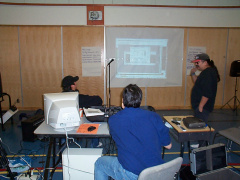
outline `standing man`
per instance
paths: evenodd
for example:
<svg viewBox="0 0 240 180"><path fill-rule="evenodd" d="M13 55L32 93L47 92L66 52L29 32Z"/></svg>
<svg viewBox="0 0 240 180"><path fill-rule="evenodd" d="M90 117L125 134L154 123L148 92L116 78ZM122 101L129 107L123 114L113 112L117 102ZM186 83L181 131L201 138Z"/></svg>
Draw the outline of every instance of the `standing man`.
<svg viewBox="0 0 240 180"><path fill-rule="evenodd" d="M123 110L114 115L110 117L109 121L109 125L110 133L115 142L118 149L118 157L110 156L104 156L99 158L95 163L95 173L94 171L95 180L108 180L108 177L111 177L116 180L137 180L139 175L141 171L149 167L155 166L164 163L161 157L162 148L163 146L169 150L172 146L168 128L164 125L163 121L158 114L154 112L141 109L140 108L142 97L142 91L138 86L133 84L129 84L123 91L123 99L122 106Z"/></svg>
<svg viewBox="0 0 240 180"><path fill-rule="evenodd" d="M196 67L191 70L191 76L194 83L193 90L192 88L191 101L192 107L194 111L194 116L203 120L207 123L208 123L208 117L210 113L211 112L212 112L214 107L216 94L217 92L217 84L220 80L220 77L217 69L215 65L214 64L213 60L210 60L209 56L207 54L203 53L201 54L196 55L195 60L191 61L194 62ZM200 75L198 76L197 77L195 73L197 70L201 71Z"/></svg>

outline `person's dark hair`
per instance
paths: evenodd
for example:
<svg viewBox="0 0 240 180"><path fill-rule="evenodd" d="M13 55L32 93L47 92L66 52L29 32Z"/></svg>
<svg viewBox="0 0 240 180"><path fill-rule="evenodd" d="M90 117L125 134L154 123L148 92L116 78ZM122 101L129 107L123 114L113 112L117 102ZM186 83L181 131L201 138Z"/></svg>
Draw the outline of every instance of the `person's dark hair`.
<svg viewBox="0 0 240 180"><path fill-rule="evenodd" d="M74 85L76 81L77 82L79 79L79 77L77 76L74 77L70 75L66 76L62 79L61 87L62 85L62 92L75 92L71 89L71 85Z"/></svg>
<svg viewBox="0 0 240 180"><path fill-rule="evenodd" d="M206 60L208 64L208 65L216 70L218 82L220 81L220 77L217 67L215 65L213 60L208 59Z"/></svg>
<svg viewBox="0 0 240 180"><path fill-rule="evenodd" d="M62 86L62 92L74 92L71 88L71 86Z"/></svg>
<svg viewBox="0 0 240 180"><path fill-rule="evenodd" d="M140 106L142 99L142 90L135 84L130 84L124 88L123 93L123 103L125 107L132 107L136 108L140 107Z"/></svg>
<svg viewBox="0 0 240 180"><path fill-rule="evenodd" d="M79 90L78 89L74 90L71 89L71 86L63 86L62 88L62 92L79 92Z"/></svg>

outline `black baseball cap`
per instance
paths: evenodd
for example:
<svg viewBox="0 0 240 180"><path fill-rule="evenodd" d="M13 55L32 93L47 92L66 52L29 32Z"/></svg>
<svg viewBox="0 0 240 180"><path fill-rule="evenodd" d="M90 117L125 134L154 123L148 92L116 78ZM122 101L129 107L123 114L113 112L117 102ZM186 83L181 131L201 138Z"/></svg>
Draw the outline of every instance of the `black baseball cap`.
<svg viewBox="0 0 240 180"><path fill-rule="evenodd" d="M69 75L69 76L64 77L62 81L62 87L67 87L73 85L74 83L75 82L79 80L79 77L77 76L74 77Z"/></svg>
<svg viewBox="0 0 240 180"><path fill-rule="evenodd" d="M209 57L208 54L204 53L203 53L196 55L194 60L192 62L194 63L202 60L206 61L211 59Z"/></svg>

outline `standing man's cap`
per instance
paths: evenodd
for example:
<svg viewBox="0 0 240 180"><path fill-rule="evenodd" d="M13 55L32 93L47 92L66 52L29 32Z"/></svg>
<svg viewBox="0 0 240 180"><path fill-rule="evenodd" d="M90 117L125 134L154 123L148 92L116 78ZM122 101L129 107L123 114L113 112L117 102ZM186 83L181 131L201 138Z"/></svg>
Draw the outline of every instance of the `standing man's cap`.
<svg viewBox="0 0 240 180"><path fill-rule="evenodd" d="M79 80L79 77L77 76L74 77L69 75L69 76L64 77L62 81L62 87L67 87L73 85L74 83L75 82Z"/></svg>
<svg viewBox="0 0 240 180"><path fill-rule="evenodd" d="M209 56L205 53L201 53L201 54L196 55L194 60L191 61L194 63L202 60L206 60L204 61L210 60Z"/></svg>

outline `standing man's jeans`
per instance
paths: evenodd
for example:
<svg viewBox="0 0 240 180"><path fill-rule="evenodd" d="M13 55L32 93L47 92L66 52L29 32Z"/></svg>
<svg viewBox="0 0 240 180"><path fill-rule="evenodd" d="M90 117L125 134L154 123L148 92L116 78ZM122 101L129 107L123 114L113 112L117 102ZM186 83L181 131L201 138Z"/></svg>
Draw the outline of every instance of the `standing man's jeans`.
<svg viewBox="0 0 240 180"><path fill-rule="evenodd" d="M199 108L198 108L194 110L194 117L196 117L203 120L208 126L208 119L210 112L206 110L203 109L202 113L201 111L200 113ZM207 145L207 142L202 140L199 140L198 143L199 143L199 147L202 147Z"/></svg>
<svg viewBox="0 0 240 180"><path fill-rule="evenodd" d="M199 110L199 108L198 108L194 110L194 117L196 117L203 120L203 122L204 120L207 125L208 123L208 119L210 112L204 109L203 110L201 113Z"/></svg>
<svg viewBox="0 0 240 180"><path fill-rule="evenodd" d="M113 156L105 156L98 158L98 159L95 163L94 176L94 180L108 180L108 177L112 177L115 180L136 180L138 179L138 175L133 174L133 173L128 171L123 168L119 162L117 157Z"/></svg>

